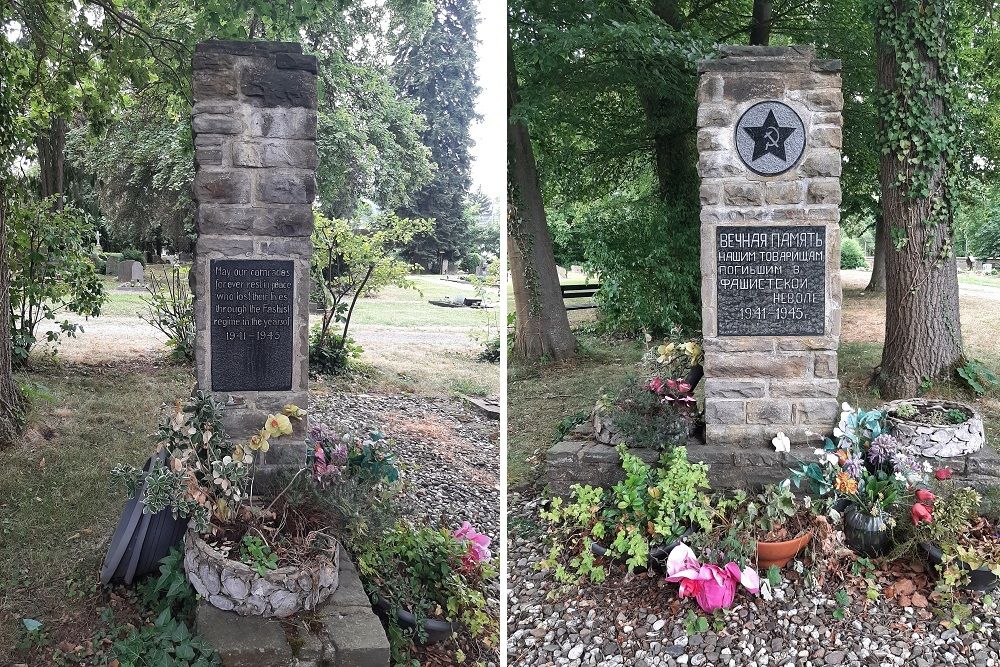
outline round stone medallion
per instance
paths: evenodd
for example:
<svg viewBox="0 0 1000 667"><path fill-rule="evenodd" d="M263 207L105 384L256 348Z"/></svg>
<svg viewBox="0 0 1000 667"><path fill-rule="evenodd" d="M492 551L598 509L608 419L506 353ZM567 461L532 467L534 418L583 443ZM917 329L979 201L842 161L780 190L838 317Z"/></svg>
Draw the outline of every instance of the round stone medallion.
<svg viewBox="0 0 1000 667"><path fill-rule="evenodd" d="M744 112L737 123L735 133L735 142L738 154L745 165L756 174L770 176L781 174L792 168L799 160L804 152L805 142L805 132L802 120L792 108L781 102L770 100L756 103Z"/></svg>

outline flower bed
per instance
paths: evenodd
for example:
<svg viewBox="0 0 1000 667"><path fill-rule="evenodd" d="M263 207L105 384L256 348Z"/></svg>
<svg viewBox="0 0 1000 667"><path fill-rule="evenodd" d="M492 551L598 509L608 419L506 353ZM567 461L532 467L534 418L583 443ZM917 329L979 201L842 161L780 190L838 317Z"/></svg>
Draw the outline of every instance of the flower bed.
<svg viewBox="0 0 1000 667"><path fill-rule="evenodd" d="M944 458L960 456L979 451L985 443L984 429L981 416L970 406L947 400L912 399L904 401L893 401L878 409L885 414L888 427L897 439L913 447L923 456Z"/></svg>

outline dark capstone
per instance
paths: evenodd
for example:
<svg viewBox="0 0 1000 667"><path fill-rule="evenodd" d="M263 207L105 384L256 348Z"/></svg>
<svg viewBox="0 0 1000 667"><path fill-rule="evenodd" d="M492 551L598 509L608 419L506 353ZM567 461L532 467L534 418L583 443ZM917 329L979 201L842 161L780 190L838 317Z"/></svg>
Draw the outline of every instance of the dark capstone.
<svg viewBox="0 0 1000 667"><path fill-rule="evenodd" d="M839 59L823 59L813 61L812 66L812 70L816 72L829 73L836 73L842 71L842 61Z"/></svg>
<svg viewBox="0 0 1000 667"><path fill-rule="evenodd" d="M318 72L318 59L312 55L308 55L285 53L278 53L275 58L275 64L278 69L288 69L301 70L317 74Z"/></svg>
<svg viewBox="0 0 1000 667"><path fill-rule="evenodd" d="M196 168L205 165L215 165L217 166L222 164L222 150L220 144L215 146L197 147L195 151L195 156Z"/></svg>
<svg viewBox="0 0 1000 667"><path fill-rule="evenodd" d="M315 197L315 180L311 172L304 174L273 172L267 171L259 175L257 185L257 196L261 202L284 204L311 203Z"/></svg>
<svg viewBox="0 0 1000 667"><path fill-rule="evenodd" d="M196 53L192 60L192 69L196 71L202 70L215 71L227 71L233 69L236 61L234 56L230 54L214 52L208 52L206 53Z"/></svg>
<svg viewBox="0 0 1000 667"><path fill-rule="evenodd" d="M764 227L748 226L725 226L716 229L716 251L717 323L719 336L772 336L823 335L825 331L825 272L827 253L825 226Z"/></svg>
<svg viewBox="0 0 1000 667"><path fill-rule="evenodd" d="M194 193L196 201L203 203L245 203L249 201L250 195L250 182L247 174L235 172L211 172L199 171L196 175L194 181Z"/></svg>
<svg viewBox="0 0 1000 667"><path fill-rule="evenodd" d="M253 103L265 107L294 107L315 108L317 103L316 76L309 72L289 69L279 70L266 63L256 63L244 70L241 80L241 91L244 96L254 98Z"/></svg>
<svg viewBox="0 0 1000 667"><path fill-rule="evenodd" d="M290 260L210 260L210 335L212 391L290 391L292 386L294 285L295 279L294 262Z"/></svg>
<svg viewBox="0 0 1000 667"><path fill-rule="evenodd" d="M260 57L278 53L301 53L302 49L301 44L292 42L248 41L238 40L209 40L196 45L195 54L206 53L222 53L243 56L255 56Z"/></svg>

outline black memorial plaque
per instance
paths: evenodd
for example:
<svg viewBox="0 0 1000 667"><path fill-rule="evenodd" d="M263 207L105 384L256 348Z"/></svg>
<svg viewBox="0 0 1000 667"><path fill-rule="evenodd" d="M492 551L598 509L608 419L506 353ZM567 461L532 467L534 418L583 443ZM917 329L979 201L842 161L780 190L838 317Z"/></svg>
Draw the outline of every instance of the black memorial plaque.
<svg viewBox="0 0 1000 667"><path fill-rule="evenodd" d="M217 391L289 391L292 387L294 264L289 260L210 260L211 328L211 358L212 390Z"/></svg>
<svg viewBox="0 0 1000 667"><path fill-rule="evenodd" d="M826 245L825 226L766 227L748 226L719 226L716 233L717 285L717 328L719 336L790 336L823 335L825 331Z"/></svg>

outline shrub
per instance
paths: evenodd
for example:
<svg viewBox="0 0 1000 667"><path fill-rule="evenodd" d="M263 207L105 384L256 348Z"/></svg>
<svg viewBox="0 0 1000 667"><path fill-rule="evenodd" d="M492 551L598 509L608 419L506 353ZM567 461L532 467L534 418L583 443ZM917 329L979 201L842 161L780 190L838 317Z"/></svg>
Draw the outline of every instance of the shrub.
<svg viewBox="0 0 1000 667"><path fill-rule="evenodd" d="M95 274L104 275L107 269L107 261L103 255L99 253L95 253L91 255L91 261L94 267Z"/></svg>
<svg viewBox="0 0 1000 667"><path fill-rule="evenodd" d="M145 266L146 262L145 254L139 250L134 248L130 248L122 251L122 259L136 261Z"/></svg>
<svg viewBox="0 0 1000 667"><path fill-rule="evenodd" d="M314 372L333 375L341 373L347 370L351 359L360 357L364 349L350 338L345 341L340 334L328 333L324 338L321 326L318 325L312 329L309 346L309 359L310 369Z"/></svg>
<svg viewBox="0 0 1000 667"><path fill-rule="evenodd" d="M853 238L847 237L843 239L841 246L841 269L866 269L868 266L863 250L859 242Z"/></svg>
<svg viewBox="0 0 1000 667"><path fill-rule="evenodd" d="M36 202L18 202L13 205L8 218L7 235L10 271L11 329L14 363L23 366L37 341L35 335L38 325L44 320L56 320L59 315L68 312L83 316L98 316L107 297L100 279L90 258L95 229L83 212L69 205L60 210L54 210L54 201L49 198ZM46 332L46 341L56 344L63 335L73 337L82 327L65 319L58 323L58 329Z"/></svg>
<svg viewBox="0 0 1000 667"><path fill-rule="evenodd" d="M193 300L189 291L186 276L179 267L172 267L169 275L162 282L151 273L146 288L150 296L143 300L148 309L148 315L139 315L143 320L154 326L168 337L167 345L173 349L171 356L177 359L194 360L194 344L196 331Z"/></svg>

